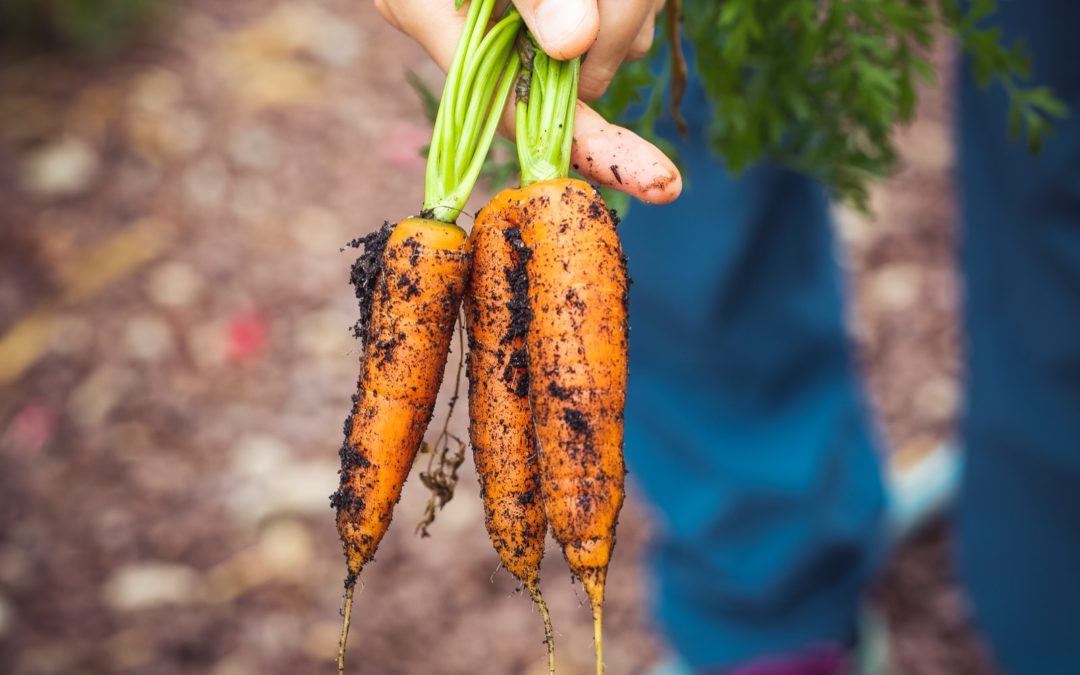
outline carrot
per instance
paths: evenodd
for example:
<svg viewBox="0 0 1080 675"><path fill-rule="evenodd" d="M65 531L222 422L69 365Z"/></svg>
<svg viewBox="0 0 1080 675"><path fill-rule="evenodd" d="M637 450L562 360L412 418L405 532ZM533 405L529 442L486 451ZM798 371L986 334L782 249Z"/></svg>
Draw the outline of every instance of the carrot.
<svg viewBox="0 0 1080 675"><path fill-rule="evenodd" d="M353 278L362 310L356 333L364 341L358 390L345 430L339 489L331 496L347 564L345 603L337 669L343 674L353 595L358 575L372 559L385 533L432 414L469 271L469 247L465 232L454 224L475 183L495 133L501 111L518 71L518 56L511 50L521 17L512 12L486 32L496 0L472 0L448 77L429 152L424 204L420 218L410 218L364 238L365 252L353 267ZM476 50L482 46L490 58L478 59Z"/></svg>
<svg viewBox="0 0 1080 675"><path fill-rule="evenodd" d="M528 300L535 316L528 329L530 399L540 450L544 506L556 540L560 543L569 567L581 580L593 608L598 672L602 672L602 609L607 569L615 543L615 529L624 494L623 429L627 367L627 303L628 277L614 223L597 191L578 180L554 179L523 188L524 213L521 235L531 254L526 265L529 282Z"/></svg>
<svg viewBox="0 0 1080 675"><path fill-rule="evenodd" d="M629 280L613 216L596 190L584 182L567 178L576 105L580 61L558 62L525 44L528 87L520 85L516 113L519 159L522 169L522 188L517 191L521 237L527 250L528 305L533 315L527 330L528 370L531 409L540 451L541 483L546 515L572 572L582 581L593 610L597 673L603 673L602 610L607 569L615 543L615 530L624 495L623 429L628 351L627 305Z"/></svg>
<svg viewBox="0 0 1080 675"><path fill-rule="evenodd" d="M346 440L341 450L340 487L330 499L337 512L337 527L343 543L348 571L346 582L346 619L339 651L339 671L343 671L344 648L353 591L357 577L371 559L386 532L406 478L431 417L468 274L469 257L465 232L455 225L422 219L408 219L371 237L368 249L353 271L362 307L360 330L364 338L364 353L358 389L351 415L345 424Z"/></svg>
<svg viewBox="0 0 1080 675"><path fill-rule="evenodd" d="M503 218L516 206L512 190L499 194L480 211L470 236L473 260L469 291L465 301L465 314L469 340L468 367L470 425L469 429L484 508L487 531L503 566L523 583L540 610L544 623L550 673L554 673L554 637L550 617L539 588L539 570L544 551L547 524L540 492L540 473L528 395L529 385L525 339L529 316L525 271L526 260L519 231Z"/></svg>

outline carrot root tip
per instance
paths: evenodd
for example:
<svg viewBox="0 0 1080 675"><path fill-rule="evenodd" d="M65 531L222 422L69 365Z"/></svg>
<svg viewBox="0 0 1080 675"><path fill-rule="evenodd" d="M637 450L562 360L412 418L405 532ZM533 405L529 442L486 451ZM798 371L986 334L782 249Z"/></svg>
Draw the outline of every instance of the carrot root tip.
<svg viewBox="0 0 1080 675"><path fill-rule="evenodd" d="M351 572L346 582L346 589L344 603L342 629L339 641L337 664L339 675L343 675L345 670L345 658L347 638L351 622L351 616L356 577Z"/></svg>
<svg viewBox="0 0 1080 675"><path fill-rule="evenodd" d="M545 638L544 642L547 646L549 675L555 675L554 631L549 611L540 591L537 579L526 584L526 587L532 597L540 612L544 624Z"/></svg>

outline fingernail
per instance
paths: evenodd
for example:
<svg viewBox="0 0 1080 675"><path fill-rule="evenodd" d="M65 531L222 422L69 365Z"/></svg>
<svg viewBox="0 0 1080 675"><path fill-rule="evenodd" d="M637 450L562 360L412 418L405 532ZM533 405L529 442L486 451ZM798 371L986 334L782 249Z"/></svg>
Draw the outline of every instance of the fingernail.
<svg viewBox="0 0 1080 675"><path fill-rule="evenodd" d="M558 58L569 58L577 55L566 52L569 43L574 41L580 29L588 17L588 2L581 0L544 0L536 10L535 19L538 40L551 56Z"/></svg>

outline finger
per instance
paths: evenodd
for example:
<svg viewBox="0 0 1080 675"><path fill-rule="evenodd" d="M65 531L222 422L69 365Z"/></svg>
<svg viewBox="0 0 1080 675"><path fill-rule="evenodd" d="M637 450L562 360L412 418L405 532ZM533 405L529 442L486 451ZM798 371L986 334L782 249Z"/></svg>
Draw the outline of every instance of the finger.
<svg viewBox="0 0 1080 675"><path fill-rule="evenodd" d="M638 60L647 55L651 48L654 40L655 28L655 19L654 15L649 15L639 34L635 38L628 51L625 60L631 61Z"/></svg>
<svg viewBox="0 0 1080 675"><path fill-rule="evenodd" d="M582 99L588 101L595 100L603 94L615 73L626 57L631 45L639 33L647 18L653 16L653 5L649 2L618 0L600 0L601 18L600 33L582 65L579 94Z"/></svg>
<svg viewBox="0 0 1080 675"><path fill-rule="evenodd" d="M681 175L671 160L652 144L631 131L609 123L584 103L579 100L575 121L574 142L571 154L571 167L592 182L624 192L647 203L660 204L669 203L678 197L682 188ZM510 140L515 141L514 104L512 95L503 115L500 132Z"/></svg>
<svg viewBox="0 0 1080 675"><path fill-rule="evenodd" d="M549 55L560 60L567 60L582 55L591 48L596 40L600 27L600 16L596 0L513 0L520 12L525 23L544 51Z"/></svg>
<svg viewBox="0 0 1080 675"><path fill-rule="evenodd" d="M601 185L624 192L647 203L660 204L669 203L678 197L682 188L681 176L674 163L655 146L629 130L611 124L579 100L575 125L574 143L571 158L572 167L584 176Z"/></svg>

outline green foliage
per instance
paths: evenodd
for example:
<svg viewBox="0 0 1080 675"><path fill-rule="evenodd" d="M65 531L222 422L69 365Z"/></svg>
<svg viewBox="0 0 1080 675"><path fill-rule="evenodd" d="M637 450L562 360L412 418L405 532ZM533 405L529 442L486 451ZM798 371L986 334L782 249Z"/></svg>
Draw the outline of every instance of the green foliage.
<svg viewBox="0 0 1080 675"><path fill-rule="evenodd" d="M0 5L0 39L9 44L13 43L28 49L46 45L58 45L94 52L103 51L117 44L159 4L159 0L1 0Z"/></svg>
<svg viewBox="0 0 1080 675"><path fill-rule="evenodd" d="M933 83L934 73L929 57L939 27L953 34L971 58L980 84L1000 83L1009 96L1012 131L1036 151L1051 130L1053 119L1068 115L1066 107L1048 88L1023 84L1030 74L1030 61L1022 42L1003 44L1001 31L984 21L996 10L996 0L972 0L965 9L955 0L685 0L683 28L694 47L698 71L715 111L708 130L710 141L730 169L736 172L762 159L804 171L821 179L837 197L866 209L868 183L887 174L897 160L892 129L913 119L920 82ZM662 59L671 59L668 49L654 49L650 58L621 69L604 100L603 113L654 139L654 123L663 110L661 97L664 81L653 74ZM626 116L631 104L639 112Z"/></svg>

